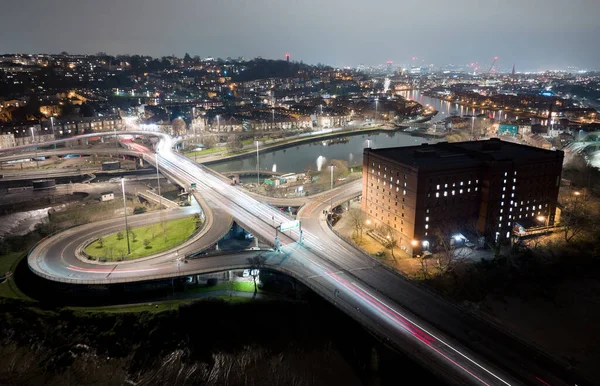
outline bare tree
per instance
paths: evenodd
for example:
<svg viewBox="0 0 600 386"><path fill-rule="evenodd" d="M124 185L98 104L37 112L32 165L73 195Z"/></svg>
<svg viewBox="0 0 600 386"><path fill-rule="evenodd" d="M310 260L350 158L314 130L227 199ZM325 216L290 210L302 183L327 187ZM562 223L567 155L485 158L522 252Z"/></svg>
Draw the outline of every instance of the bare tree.
<svg viewBox="0 0 600 386"><path fill-rule="evenodd" d="M586 204L589 196L581 195L580 196L570 197L566 199L565 204L561 212L560 220L560 224L563 228L564 240L568 243L579 237L589 224L590 215L586 207Z"/></svg>
<svg viewBox="0 0 600 386"><path fill-rule="evenodd" d="M398 236L397 232L390 226L385 224L382 228L382 230L386 240L384 246L391 251L392 258L396 259L394 253L394 248L397 246Z"/></svg>
<svg viewBox="0 0 600 386"><path fill-rule="evenodd" d="M443 222L438 223L431 233L434 238L433 248L439 271L443 273L444 272L451 268L454 263L465 258L472 252L469 248L463 247L457 247L459 243L464 242L462 238L458 239L457 233L460 229L464 228L464 224L461 225L457 222Z"/></svg>
<svg viewBox="0 0 600 386"><path fill-rule="evenodd" d="M342 177L346 176L349 172L348 162L347 161L334 159L331 162L334 166L333 172L334 180L335 181ZM329 166L328 168L328 173L330 173Z"/></svg>
<svg viewBox="0 0 600 386"><path fill-rule="evenodd" d="M422 254L419 258L419 262L420 261L422 275L424 280L428 278L429 275L428 270L428 265L426 260L425 255Z"/></svg>
<svg viewBox="0 0 600 386"><path fill-rule="evenodd" d="M362 234L364 227L366 218L365 214L361 209L357 208L353 208L348 211L348 218L351 225L353 229L354 236L362 240Z"/></svg>
<svg viewBox="0 0 600 386"><path fill-rule="evenodd" d="M213 148L217 143L217 137L213 134L205 134L202 138L202 143L205 147L207 149Z"/></svg>
<svg viewBox="0 0 600 386"><path fill-rule="evenodd" d="M254 296L256 296L257 292L257 284L256 280L259 275L260 271L260 270L264 265L266 259L262 254L258 254L255 256L251 257L247 259L251 269L250 273L253 278L254 286Z"/></svg>
<svg viewBox="0 0 600 386"><path fill-rule="evenodd" d="M242 149L243 145L241 141L237 135L231 134L228 138L227 147L230 152L234 152L239 150Z"/></svg>
<svg viewBox="0 0 600 386"><path fill-rule="evenodd" d="M173 135L177 136L181 136L185 134L186 130L186 125L185 121L181 118L176 118L172 121L172 125Z"/></svg>

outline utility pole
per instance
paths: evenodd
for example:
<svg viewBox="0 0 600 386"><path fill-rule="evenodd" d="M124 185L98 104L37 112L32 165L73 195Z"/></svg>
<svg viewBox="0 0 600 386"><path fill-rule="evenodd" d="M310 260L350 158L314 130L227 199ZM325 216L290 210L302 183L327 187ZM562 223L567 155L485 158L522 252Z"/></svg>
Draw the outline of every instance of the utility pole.
<svg viewBox="0 0 600 386"><path fill-rule="evenodd" d="M121 180L123 196L124 208L124 212L125 224L127 241L128 253L128 255L131 254L129 237L129 233L127 219L127 212L126 199L125 190L124 179L122 176Z"/></svg>
<svg viewBox="0 0 600 386"><path fill-rule="evenodd" d="M257 139L256 144L257 160L256 164L257 176L257 192L260 193L260 181L259 162L259 142Z"/></svg>

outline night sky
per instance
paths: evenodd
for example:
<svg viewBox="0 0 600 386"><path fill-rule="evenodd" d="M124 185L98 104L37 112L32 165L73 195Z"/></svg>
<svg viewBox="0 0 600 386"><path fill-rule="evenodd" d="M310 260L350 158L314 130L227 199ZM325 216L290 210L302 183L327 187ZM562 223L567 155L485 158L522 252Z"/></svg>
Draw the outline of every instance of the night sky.
<svg viewBox="0 0 600 386"><path fill-rule="evenodd" d="M499 64L509 70L515 62L518 71L556 69L571 66L586 68L600 68L600 21L600 0L440 0L418 1L386 0L168 0L20 0L3 2L0 18L0 52L93 53L102 51L111 54L136 53L157 56L189 53L193 56L283 58L288 51L294 60L315 64L319 62L339 66L373 65L391 60L399 64L410 64L413 57L418 57L425 64L464 64L476 61L487 67L495 55L500 57Z"/></svg>

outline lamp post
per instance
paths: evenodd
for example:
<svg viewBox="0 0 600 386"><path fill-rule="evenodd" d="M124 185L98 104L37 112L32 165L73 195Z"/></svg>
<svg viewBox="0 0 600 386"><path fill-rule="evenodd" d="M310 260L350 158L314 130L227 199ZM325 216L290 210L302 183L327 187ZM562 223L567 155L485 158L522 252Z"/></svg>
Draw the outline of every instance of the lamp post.
<svg viewBox="0 0 600 386"><path fill-rule="evenodd" d="M115 148L117 157L117 159L119 154L118 145L118 137L116 129L116 126L114 126L115 143Z"/></svg>
<svg viewBox="0 0 600 386"><path fill-rule="evenodd" d="M220 115L216 115L217 121L217 130L220 131Z"/></svg>
<svg viewBox="0 0 600 386"><path fill-rule="evenodd" d="M127 209L126 202L124 178L122 176L121 180L123 197L124 207L125 228L126 232L127 242L128 251L128 255L131 253L130 248L129 235L127 219Z"/></svg>
<svg viewBox="0 0 600 386"><path fill-rule="evenodd" d="M52 116L50 117L51 127L52 135L54 140L56 140L55 136L54 127L53 121L54 117Z"/></svg>
<svg viewBox="0 0 600 386"><path fill-rule="evenodd" d="M257 179L257 192L260 193L260 181L259 162L259 142L257 139L256 144L256 153L257 159L256 163Z"/></svg>
<svg viewBox="0 0 600 386"><path fill-rule="evenodd" d="M331 178L330 181L330 189L332 192L333 186L333 171L334 165L332 164L330 164L331 173L330 174ZM333 194L331 191L330 196L330 211L331 213L333 208L332 206L332 202Z"/></svg>
<svg viewBox="0 0 600 386"><path fill-rule="evenodd" d="M159 173L159 169L158 152L155 152L155 156L156 170L157 183L159 199L159 210L163 209L162 208L162 199L160 187Z"/></svg>
<svg viewBox="0 0 600 386"><path fill-rule="evenodd" d="M274 109L272 109L272 130L274 130L274 117L275 113Z"/></svg>
<svg viewBox="0 0 600 386"><path fill-rule="evenodd" d="M195 121L195 107L192 107L192 125L194 132L194 143L198 144L197 139L197 135Z"/></svg>

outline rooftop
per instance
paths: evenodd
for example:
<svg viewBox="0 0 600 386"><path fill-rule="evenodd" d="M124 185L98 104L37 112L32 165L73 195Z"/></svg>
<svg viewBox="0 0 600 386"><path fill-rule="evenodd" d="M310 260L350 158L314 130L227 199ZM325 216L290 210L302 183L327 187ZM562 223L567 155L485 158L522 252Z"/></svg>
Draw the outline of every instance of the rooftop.
<svg viewBox="0 0 600 386"><path fill-rule="evenodd" d="M495 138L488 140L459 142L454 143L442 142L435 144L423 144L419 146L401 147L377 149L366 149L372 154L386 158L399 163L419 168L429 168L433 167L442 169L454 167L474 167L486 162L497 162L544 158L551 159L564 156L562 151L553 151L505 141Z"/></svg>

